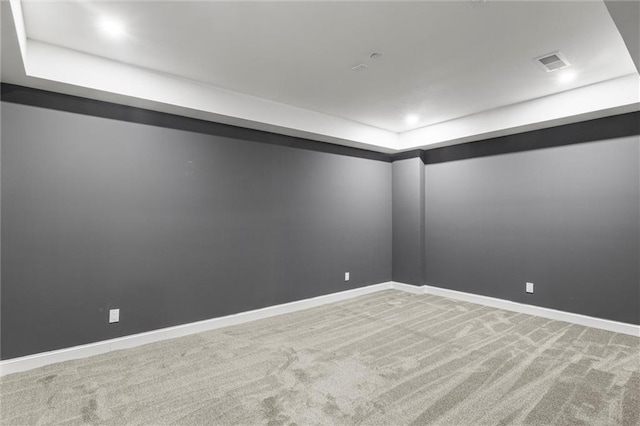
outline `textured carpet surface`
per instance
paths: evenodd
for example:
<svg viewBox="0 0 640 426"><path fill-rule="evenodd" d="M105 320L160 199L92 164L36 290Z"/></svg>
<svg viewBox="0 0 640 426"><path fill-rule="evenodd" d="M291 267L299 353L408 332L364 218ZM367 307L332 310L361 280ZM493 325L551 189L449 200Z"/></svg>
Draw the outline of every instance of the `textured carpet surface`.
<svg viewBox="0 0 640 426"><path fill-rule="evenodd" d="M77 424L201 424L336 425L375 424L379 425L428 424L455 425L579 425L640 425L640 338L428 295L414 295L391 290L321 307L185 337L6 376L0 380L0 422L4 425Z"/></svg>

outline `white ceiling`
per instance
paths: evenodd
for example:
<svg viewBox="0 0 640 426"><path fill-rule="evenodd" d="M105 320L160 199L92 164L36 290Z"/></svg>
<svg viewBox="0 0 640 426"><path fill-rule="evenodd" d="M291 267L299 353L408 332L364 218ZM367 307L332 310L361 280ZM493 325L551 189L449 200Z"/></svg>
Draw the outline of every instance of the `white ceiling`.
<svg viewBox="0 0 640 426"><path fill-rule="evenodd" d="M22 23L13 14L17 44L20 23L25 31L23 55L26 76L38 77L29 85L47 80L46 87L77 94L82 87L118 95L116 101L135 104L135 98L173 106L172 112L207 118L252 127L303 132L302 136L359 146L373 145L392 151L451 141L463 141L480 134L491 134L547 122L596 113L638 109L638 72L621 36L603 1L532 2L482 1L426 2L268 2L188 2L180 1L82 2L22 1ZM138 84L128 89L109 89L109 77L123 72L152 73L159 81L148 90L167 93L146 96ZM557 72L546 73L533 62L533 58L559 50L573 66ZM127 34L120 40L102 35L96 23L105 16L122 21ZM562 83L558 77L567 70L575 73L574 81ZM453 133L429 140L438 130L454 128ZM545 105L538 120L531 107L536 105ZM404 120L409 113L420 117L413 125ZM369 66L364 72L350 69L360 62ZM476 130L464 126L474 122L485 124ZM383 56L373 61L368 55L379 51ZM510 127L500 129L500 121L509 121ZM586 95L593 105L585 109ZM9 72L9 79L23 80ZM611 99L615 91L621 92L619 98ZM526 110L529 118L519 117Z"/></svg>

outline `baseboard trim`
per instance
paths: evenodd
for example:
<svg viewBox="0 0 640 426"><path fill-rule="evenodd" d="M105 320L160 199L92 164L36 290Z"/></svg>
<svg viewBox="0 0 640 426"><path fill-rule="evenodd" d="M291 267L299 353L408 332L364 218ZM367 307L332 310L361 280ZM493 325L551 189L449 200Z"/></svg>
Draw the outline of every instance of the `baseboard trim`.
<svg viewBox="0 0 640 426"><path fill-rule="evenodd" d="M363 287L282 304L240 313L152 331L77 346L0 361L0 376L29 370L56 363L98 355L117 350L126 349L160 341L184 336L248 322L311 308L393 288L391 281Z"/></svg>
<svg viewBox="0 0 640 426"><path fill-rule="evenodd" d="M394 289L414 294L424 294L424 286L419 286L407 284L396 282L391 282L391 287Z"/></svg>
<svg viewBox="0 0 640 426"><path fill-rule="evenodd" d="M573 323L614 332L640 337L640 326L561 311L453 290L425 285L419 286L396 282L386 282L363 287L240 313L122 337L68 348L0 361L0 376L29 370L56 363L98 355L117 350L131 348L147 344L248 322L311 308L385 290L392 289L414 294L430 294L536 316Z"/></svg>
<svg viewBox="0 0 640 426"><path fill-rule="evenodd" d="M550 319L568 322L609 331L640 337L640 326L636 325L567 312L490 297L442 288L425 285L421 287L422 294L429 294L436 295L497 308L515 312L528 314ZM399 283L394 282L391 287L401 289L395 286Z"/></svg>

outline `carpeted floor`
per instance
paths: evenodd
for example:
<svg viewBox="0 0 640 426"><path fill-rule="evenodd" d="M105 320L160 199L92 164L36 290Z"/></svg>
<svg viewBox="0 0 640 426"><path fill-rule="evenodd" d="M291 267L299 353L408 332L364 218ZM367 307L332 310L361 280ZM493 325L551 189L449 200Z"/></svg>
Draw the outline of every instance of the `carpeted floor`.
<svg viewBox="0 0 640 426"><path fill-rule="evenodd" d="M5 377L0 380L1 425L72 424L138 425L163 424L216 425L230 424L307 425L405 424L472 425L579 425L640 425L640 338L428 295L416 295L390 290L300 312L80 360L71 361Z"/></svg>

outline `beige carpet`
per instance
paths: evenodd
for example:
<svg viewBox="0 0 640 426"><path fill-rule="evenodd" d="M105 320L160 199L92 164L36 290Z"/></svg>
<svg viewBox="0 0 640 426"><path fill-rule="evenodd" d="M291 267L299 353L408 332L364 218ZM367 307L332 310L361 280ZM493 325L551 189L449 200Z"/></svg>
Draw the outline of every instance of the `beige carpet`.
<svg viewBox="0 0 640 426"><path fill-rule="evenodd" d="M246 324L6 376L0 381L1 425L81 424L130 425L142 424L345 425L367 424L516 425L524 424L593 425L640 425L640 338L634 337L428 295L419 296L390 290L334 304Z"/></svg>

